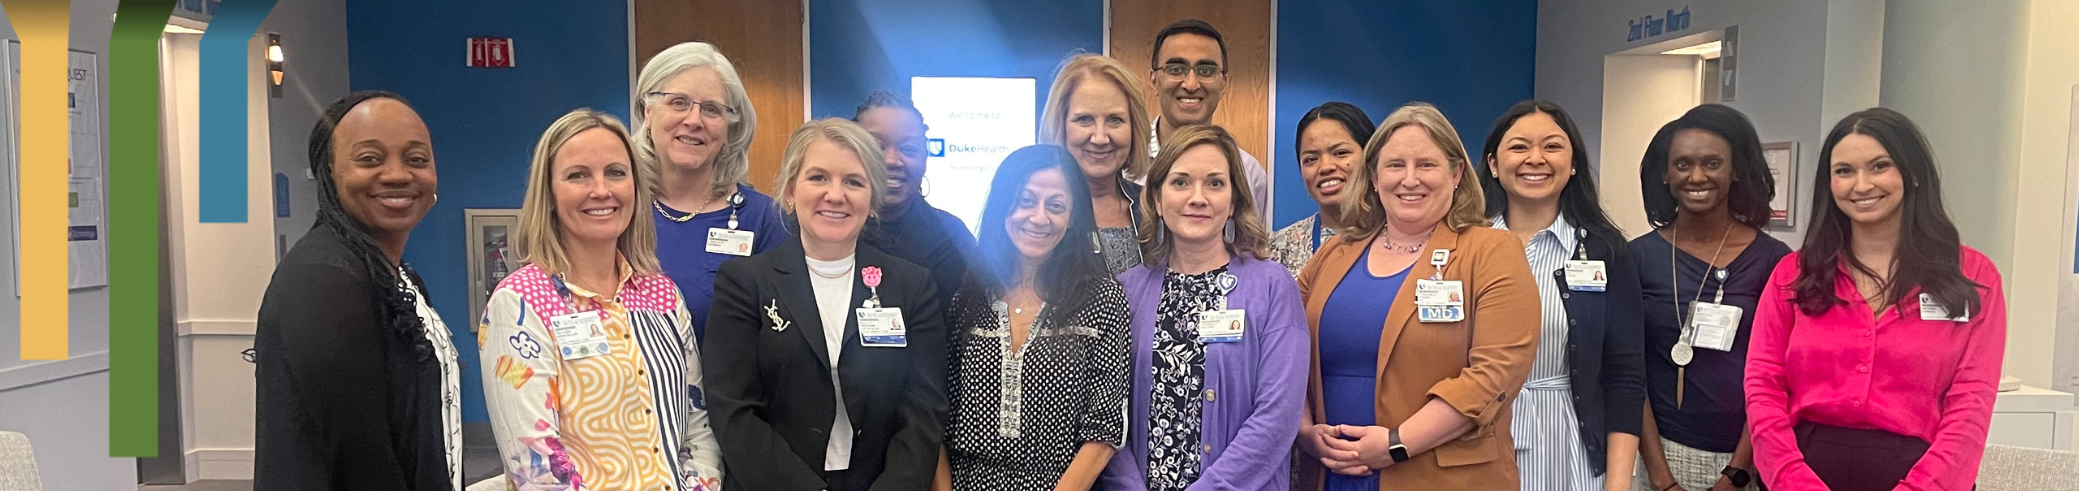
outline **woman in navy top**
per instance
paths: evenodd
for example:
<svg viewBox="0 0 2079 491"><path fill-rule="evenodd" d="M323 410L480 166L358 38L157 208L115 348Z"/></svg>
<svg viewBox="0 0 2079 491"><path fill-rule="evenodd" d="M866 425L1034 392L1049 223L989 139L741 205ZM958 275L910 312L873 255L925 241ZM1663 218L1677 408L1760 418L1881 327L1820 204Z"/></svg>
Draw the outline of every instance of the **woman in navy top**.
<svg viewBox="0 0 2079 491"><path fill-rule="evenodd" d="M1744 115L1726 106L1706 103L1663 127L1651 142L1640 167L1644 210L1657 229L1630 242L1638 266L1645 339L1648 404L1639 447L1644 469L1637 481L1652 491L1752 488L1756 484L1743 404L1743 383L1748 337L1756 304L1775 264L1790 251L1786 244L1759 231L1770 219L1769 203L1775 190L1754 127Z"/></svg>
<svg viewBox="0 0 2079 491"><path fill-rule="evenodd" d="M649 212L656 223L657 258L664 273L676 284L693 320L695 339L703 339L715 275L724 261L767 251L784 242L787 233L774 200L745 184L748 166L748 151L756 125L756 114L732 63L708 43L688 42L669 47L649 60L638 77L634 144L641 172L657 177L657 198Z"/></svg>

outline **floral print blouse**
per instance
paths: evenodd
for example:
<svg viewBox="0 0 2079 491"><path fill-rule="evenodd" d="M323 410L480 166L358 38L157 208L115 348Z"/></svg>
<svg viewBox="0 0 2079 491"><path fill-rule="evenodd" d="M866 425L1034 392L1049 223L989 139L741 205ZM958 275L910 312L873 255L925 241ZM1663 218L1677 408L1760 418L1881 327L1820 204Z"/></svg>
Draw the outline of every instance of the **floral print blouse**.
<svg viewBox="0 0 2079 491"><path fill-rule="evenodd" d="M661 274L636 275L623 260L618 293L594 293L544 273L532 263L504 279L490 297L479 332L485 395L496 440L508 481L517 491L614 490L712 491L721 489L721 461L701 396L700 356L687 309L673 282ZM550 328L553 318L596 311L604 335L605 353L581 358L564 354Z"/></svg>

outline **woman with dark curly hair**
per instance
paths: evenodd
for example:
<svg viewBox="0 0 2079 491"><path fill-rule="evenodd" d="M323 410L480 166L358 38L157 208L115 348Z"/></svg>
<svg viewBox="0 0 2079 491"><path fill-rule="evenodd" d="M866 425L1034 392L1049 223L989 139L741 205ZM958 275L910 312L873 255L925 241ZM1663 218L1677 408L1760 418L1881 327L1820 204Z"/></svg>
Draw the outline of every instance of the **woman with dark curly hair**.
<svg viewBox="0 0 2079 491"><path fill-rule="evenodd" d="M422 282L401 259L408 236L436 201L437 181L430 132L417 113L396 94L371 90L352 94L328 107L310 136L311 169L318 178L320 206L316 226L281 259L263 299L255 337L256 405L255 489L347 490L351 489L460 490L459 367L448 329L427 303Z"/></svg>

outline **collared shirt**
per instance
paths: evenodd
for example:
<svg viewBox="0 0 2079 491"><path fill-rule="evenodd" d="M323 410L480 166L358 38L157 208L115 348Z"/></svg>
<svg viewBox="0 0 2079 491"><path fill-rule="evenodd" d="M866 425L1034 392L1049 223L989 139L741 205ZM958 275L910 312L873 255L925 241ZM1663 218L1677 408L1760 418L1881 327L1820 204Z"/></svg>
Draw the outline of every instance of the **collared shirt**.
<svg viewBox="0 0 2079 491"><path fill-rule="evenodd" d="M1792 253L1777 265L1761 300L1754 324L1745 384L1757 466L1771 486L1786 489L1824 488L1805 462L1793 429L1801 421L1856 428L1872 428L1921 439L1931 444L1900 485L1900 489L1970 490L1978 472L1998 385L2006 338L2007 316L2001 277L1995 265L1975 249L1963 247L1959 266L1964 277L1980 286L1981 311L1968 312L1964 321L1923 318L1918 288L1909 292L1901 302L1879 315L1872 314L1845 267L1836 267L1834 294L1842 303L1814 316L1799 310L1790 289L1800 273L1799 255ZM1958 306L1947 310L1953 317L1963 309Z"/></svg>
<svg viewBox="0 0 2079 491"><path fill-rule="evenodd" d="M1323 242L1336 236L1338 232L1332 227L1325 227L1320 224L1319 214L1308 216L1285 227L1272 234L1267 247L1270 258L1284 265L1295 278L1318 249Z"/></svg>
<svg viewBox="0 0 2079 491"><path fill-rule="evenodd" d="M1578 231L1562 216L1555 216L1553 223L1545 229L1537 232L1525 247L1525 252L1540 294L1542 327L1536 356L1528 380L1533 381L1556 377L1563 378L1569 374L1567 357L1568 337L1568 318L1554 273L1565 267L1565 262L1573 257L1579 240ZM1492 228L1509 231L1505 217L1495 217Z"/></svg>
<svg viewBox="0 0 2079 491"><path fill-rule="evenodd" d="M694 344L690 316L674 284L662 274L636 275L624 260L618 262L619 281L614 292L593 292L546 274L532 263L502 280L489 301L479 334L486 403L508 480L519 490L551 489L720 490L720 458L699 391L701 384L699 348ZM577 312L597 312L608 353L573 359L561 354L549 319Z"/></svg>
<svg viewBox="0 0 2079 491"><path fill-rule="evenodd" d="M1271 178L1259 160L1245 150L1237 148L1244 168L1244 179L1256 205L1255 213L1267 227L1271 222L1272 195L1271 190ZM1151 124L1148 153L1151 159L1159 157L1160 150L1159 129L1160 118ZM1143 176L1143 184L1147 176Z"/></svg>

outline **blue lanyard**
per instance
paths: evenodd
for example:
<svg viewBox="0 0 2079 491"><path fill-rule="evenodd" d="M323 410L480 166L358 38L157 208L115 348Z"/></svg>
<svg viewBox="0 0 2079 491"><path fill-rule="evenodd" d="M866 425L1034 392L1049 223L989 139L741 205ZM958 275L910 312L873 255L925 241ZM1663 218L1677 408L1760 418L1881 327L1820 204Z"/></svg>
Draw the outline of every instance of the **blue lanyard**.
<svg viewBox="0 0 2079 491"><path fill-rule="evenodd" d="M1312 247L1312 251L1319 251L1321 244L1321 228L1319 215L1317 215L1312 223L1311 237Z"/></svg>

